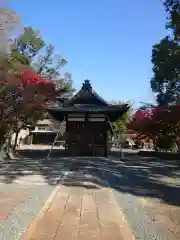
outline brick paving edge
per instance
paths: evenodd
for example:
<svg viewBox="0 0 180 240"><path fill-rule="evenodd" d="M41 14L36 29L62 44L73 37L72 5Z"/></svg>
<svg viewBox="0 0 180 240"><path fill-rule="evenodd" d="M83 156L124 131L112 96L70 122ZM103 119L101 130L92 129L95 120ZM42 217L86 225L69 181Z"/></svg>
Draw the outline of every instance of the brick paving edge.
<svg viewBox="0 0 180 240"><path fill-rule="evenodd" d="M101 173L103 178L106 182L107 185L109 189L113 195L115 201L119 210L120 220L121 218L120 226L121 226L120 230L121 228L121 233L123 240L135 240L135 236L133 234L125 217L125 216L122 211L118 203L117 202L116 198L113 191L112 190L112 189L105 177L103 173L103 172ZM107 161L107 158L103 158L106 159Z"/></svg>
<svg viewBox="0 0 180 240"><path fill-rule="evenodd" d="M121 209L120 207L119 212L121 220L121 225L120 223L121 229L121 233L124 240L135 240L135 237L132 232L126 219L125 218L125 217ZM112 190L111 190L113 195L115 199L116 202L116 199ZM118 204L117 201L116 204Z"/></svg>
<svg viewBox="0 0 180 240"><path fill-rule="evenodd" d="M43 217L45 212L49 209L52 203L60 189L61 186L56 186L54 190L53 190L51 194L41 209L39 213L35 219L33 220L32 221L29 226L26 232L23 237L24 240L30 240L40 221Z"/></svg>

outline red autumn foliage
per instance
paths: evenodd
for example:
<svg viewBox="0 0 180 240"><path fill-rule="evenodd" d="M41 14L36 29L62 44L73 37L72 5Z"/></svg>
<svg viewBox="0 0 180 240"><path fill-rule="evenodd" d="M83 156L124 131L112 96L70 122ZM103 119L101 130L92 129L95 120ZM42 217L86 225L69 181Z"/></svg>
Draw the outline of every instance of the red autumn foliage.
<svg viewBox="0 0 180 240"><path fill-rule="evenodd" d="M24 97L29 98L27 97L33 98L35 93L42 94L47 97L48 100L53 101L55 100L55 94L56 96L55 90L55 86L53 82L45 77L35 73L30 69L24 69L21 74L16 76L12 75L9 76L6 84L7 84L11 86L21 87L22 92Z"/></svg>
<svg viewBox="0 0 180 240"><path fill-rule="evenodd" d="M177 104L172 106L166 107L158 107L148 108L144 110L139 109L135 113L130 123L129 128L137 133L136 138L138 140L144 140L151 139L155 142L161 140L161 142L165 140L171 142L177 142L179 138L180 134L180 104Z"/></svg>
<svg viewBox="0 0 180 240"><path fill-rule="evenodd" d="M1 89L5 88L1 93L0 100L0 104L1 118L8 117L8 115L14 111L25 109L33 108L40 109L46 104L50 102L54 102L56 98L55 86L53 81L47 79L47 78L35 73L29 69L22 70L22 74L18 75L9 74L6 78L3 76L4 81L0 81Z"/></svg>
<svg viewBox="0 0 180 240"><path fill-rule="evenodd" d="M150 137L149 134L150 126L152 122L152 113L153 115L152 109L140 110L140 109L136 111L129 125L129 129L130 129L138 133L137 135L138 139L140 137Z"/></svg>
<svg viewBox="0 0 180 240"><path fill-rule="evenodd" d="M39 103L44 103L50 101L55 101L56 95L55 90L55 86L53 82L44 77L43 77L39 74L33 73L33 72L29 70L25 70L22 74L22 78L23 90L23 99L26 101L30 101L31 103L35 102L37 96L41 98L37 99L37 106L39 101Z"/></svg>

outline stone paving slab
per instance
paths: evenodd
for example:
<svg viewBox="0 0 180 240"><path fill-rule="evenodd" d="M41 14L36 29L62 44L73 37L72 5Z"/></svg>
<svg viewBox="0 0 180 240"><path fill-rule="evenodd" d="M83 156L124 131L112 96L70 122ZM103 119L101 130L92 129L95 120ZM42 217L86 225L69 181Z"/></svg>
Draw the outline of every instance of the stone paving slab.
<svg viewBox="0 0 180 240"><path fill-rule="evenodd" d="M100 227L99 222L97 218L97 207L94 199L94 195L93 191L84 189L83 190L82 206L81 211L81 219L79 231L79 239L77 240L84 240L82 239L91 240L96 240L100 239Z"/></svg>
<svg viewBox="0 0 180 240"><path fill-rule="evenodd" d="M121 223L123 222L121 218L120 211L113 195L113 194L109 188L92 189L88 189L84 187L75 187L61 186L59 191L53 201L50 208L45 212L44 211L43 216L37 224L36 222L36 227L34 231L30 236L28 235L23 239L25 240L53 239L57 240L61 239L72 240L107 240L111 239L116 240L127 239L129 240L134 239L132 234L130 238L129 235L124 235L124 225Z"/></svg>

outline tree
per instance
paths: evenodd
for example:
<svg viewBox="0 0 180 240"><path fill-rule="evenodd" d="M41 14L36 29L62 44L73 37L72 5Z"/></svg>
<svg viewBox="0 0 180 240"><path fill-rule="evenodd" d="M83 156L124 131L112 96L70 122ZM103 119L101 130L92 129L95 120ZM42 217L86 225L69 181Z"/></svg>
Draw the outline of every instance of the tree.
<svg viewBox="0 0 180 240"><path fill-rule="evenodd" d="M157 151L157 140L159 136L160 132L160 125L156 114L158 112L157 109L148 108L146 109L139 109L135 112L129 125L128 128L133 131L136 132L135 140L140 146L142 142L152 140L154 145L154 147Z"/></svg>
<svg viewBox="0 0 180 240"><path fill-rule="evenodd" d="M122 117L121 119L117 121L112 124L114 129L114 131L116 135L120 142L123 142L125 137L125 135L127 128L128 125L131 117L132 108L130 108ZM112 104L123 104L123 102L121 101L111 101Z"/></svg>
<svg viewBox="0 0 180 240"><path fill-rule="evenodd" d="M46 45L44 41L40 36L40 32L36 30L31 27L25 27L23 33L18 38L14 40L11 46L11 58L15 61L27 66L31 66L34 71L42 76L44 76L49 79L53 80L58 87L63 87L61 86L68 88L71 92L72 88L72 75L66 71L63 76L61 74L61 70L68 62L59 54L54 54L54 47L52 44Z"/></svg>
<svg viewBox="0 0 180 240"><path fill-rule="evenodd" d="M164 4L166 11L168 14L167 21L168 19L167 28L173 29L174 39L178 41L180 40L180 1L178 0L165 0L164 3Z"/></svg>
<svg viewBox="0 0 180 240"><path fill-rule="evenodd" d="M66 65L67 63L67 61L60 55L55 55L54 52L54 46L50 44L45 46L45 54L38 57L38 58L34 63L35 68L37 72L38 73L46 76L50 79L56 80L60 75L60 69Z"/></svg>
<svg viewBox="0 0 180 240"><path fill-rule="evenodd" d="M64 77L60 75L60 69L67 63L61 56L60 58L54 55L54 48L51 44L47 47L45 43L41 38L39 32L30 27L25 27L23 33L19 37L14 39L10 49L11 51L7 54L0 56L0 134L1 147L4 143L6 138L14 132L16 133L15 146L19 131L23 128L30 128L36 124L37 120L44 118L48 114L45 110L44 106L55 100L56 94L61 95L70 90L72 86L71 74L65 74ZM61 84L57 92L55 89L55 85L53 80L58 80L60 76ZM44 56L39 57L42 50L46 49ZM38 61L37 59L41 59L39 65L37 65Z"/></svg>
<svg viewBox="0 0 180 240"><path fill-rule="evenodd" d="M38 74L32 72L31 68L27 68L18 73L20 75L10 75L6 72L7 79L2 79L1 86L3 90L0 95L1 99L0 103L1 109L1 133L1 146L4 142L6 136L13 131L16 135L14 148L16 147L17 139L19 133L21 129L26 128L30 128L35 125L37 120L42 119L45 113L44 106L48 103L54 101L56 96L55 87L52 81L45 79ZM3 127L6 126L6 128Z"/></svg>
<svg viewBox="0 0 180 240"><path fill-rule="evenodd" d="M61 90L64 89L68 90L66 91L67 95L66 93L66 98L72 97L74 92L75 92L75 89L73 87L72 75L70 73L66 72L65 74L64 72L64 76L58 80L54 81L55 83L55 84L57 91L57 96L59 91L61 95Z"/></svg>
<svg viewBox="0 0 180 240"><path fill-rule="evenodd" d="M14 65L9 58L9 56L4 54L0 56L0 137L0 146L2 146L4 142L6 135L7 131L8 133L10 129L10 124L9 122L12 117L15 110L16 104L17 106L20 101L21 97L21 86L16 84L11 84L11 82L12 78L15 83L18 78L16 73L20 70L17 67L16 70Z"/></svg>
<svg viewBox="0 0 180 240"><path fill-rule="evenodd" d="M10 78L11 78L14 67L12 67L12 63L9 58L8 54L10 43L10 39L13 33L18 29L20 24L20 20L18 14L14 11L5 6L1 6L0 9L0 147L2 147L3 143L4 143L7 132L9 132L11 126L10 125L5 119L9 119L14 109L15 103L14 99L16 96L16 102L20 101L19 100L18 94L15 94L20 91L19 90L17 86L9 86L7 83Z"/></svg>
<svg viewBox="0 0 180 240"><path fill-rule="evenodd" d="M166 0L163 1L167 15L167 27L173 31L173 37L172 34L165 37L158 43L153 46L152 51L152 56L153 72L153 76L151 80L151 86L152 90L156 95L156 99L158 104L162 106L164 105L168 106L168 105L177 103L179 102L180 88L180 47L179 43L180 37L179 39L180 33L180 4L179 0Z"/></svg>
<svg viewBox="0 0 180 240"><path fill-rule="evenodd" d="M42 50L45 45L45 42L41 39L40 35L39 37L40 32L36 30L31 27L25 27L24 30L23 34L21 34L17 39L16 37L11 45L11 55L12 59L17 61L24 65L28 66L31 65L35 57L39 54L40 50Z"/></svg>
<svg viewBox="0 0 180 240"><path fill-rule="evenodd" d="M22 73L23 92L22 90L22 100L17 109L16 110L16 114L14 114L15 119L14 124L14 131L16 135L15 141L14 148L16 147L17 139L19 133L21 129L26 128L32 128L36 125L36 121L44 119L47 114L45 110L46 105L50 103L51 102L55 102L56 98L56 93L54 83L46 78L43 77L39 74L33 73L29 68Z"/></svg>
<svg viewBox="0 0 180 240"><path fill-rule="evenodd" d="M150 83L151 85L152 91L156 93L156 99L158 104L162 106L163 105L168 105L174 103L179 102L180 98L179 99L180 93L180 47L177 42L176 42L168 37L164 37L159 43L154 45L152 51L153 76Z"/></svg>
<svg viewBox="0 0 180 240"><path fill-rule="evenodd" d="M39 31L35 30L31 27L25 27L22 35L15 39L11 47L11 52L10 57L14 63L15 62L20 63L22 66L29 67L30 71L25 71L22 73L26 75L25 79L29 79L30 84L26 84L23 90L23 108L21 104L20 111L16 111L14 118L14 129L17 137L20 130L25 127L35 125L38 119L42 119L47 115L42 107L46 100L54 97L53 101L55 101L56 91L53 95L49 89L50 85L54 86L55 81L60 77L60 70L67 62L65 59L58 55L54 55L54 48L51 44L47 46L40 36ZM58 94L61 95L65 92L72 90L72 82L71 75L66 74L61 79L63 85L59 86ZM51 85L41 84L41 87L37 89L37 85L31 83L35 80L40 81L40 77L43 83L45 79L51 80ZM39 54L45 50L44 56ZM32 101L31 103L30 102L30 96ZM29 109L30 104L32 109ZM39 108L36 108L38 104ZM46 96L47 99L43 98ZM47 94L50 93L50 95Z"/></svg>
<svg viewBox="0 0 180 240"><path fill-rule="evenodd" d="M158 106L150 108L142 109L137 110L133 116L133 117L129 125L129 128L137 133L136 138L138 140L144 140L142 139L152 140L155 148L157 150L158 148L167 150L172 148L173 144L177 143L178 149L179 147L179 139L178 137L180 133L180 106L178 103L177 105L173 105L168 107L160 107Z"/></svg>
<svg viewBox="0 0 180 240"><path fill-rule="evenodd" d="M179 0L166 0L163 1L167 15L167 21L166 28L172 30L171 34L161 39L161 41L153 46L152 51L152 56L151 60L153 65L153 76L150 82L151 88L154 93L155 93L156 97L157 106L152 107L148 108L144 108L145 114L147 116L147 112L150 109L151 114L147 117L142 117L140 122L137 116L133 118L131 127L137 130L139 134L151 138L154 142L154 146L163 149L170 149L175 142L179 147L179 126L180 120L179 116L180 90L180 47L179 42L180 38L180 4ZM143 110L141 108L141 116Z"/></svg>
<svg viewBox="0 0 180 240"><path fill-rule="evenodd" d="M0 53L3 54L8 52L10 44L10 40L14 32L19 29L20 25L20 19L17 13L13 10L6 6L1 4L0 9Z"/></svg>
<svg viewBox="0 0 180 240"><path fill-rule="evenodd" d="M61 68L65 66L68 62L60 55L58 54L54 54L54 46L50 44L50 45L45 46L45 54L43 55L38 56L38 58L33 61L33 65L37 73L42 74L40 75L46 76L54 81L57 89L61 89L64 88L68 89L72 94L74 90L72 86L72 76L69 72L65 72L62 76L61 73Z"/></svg>

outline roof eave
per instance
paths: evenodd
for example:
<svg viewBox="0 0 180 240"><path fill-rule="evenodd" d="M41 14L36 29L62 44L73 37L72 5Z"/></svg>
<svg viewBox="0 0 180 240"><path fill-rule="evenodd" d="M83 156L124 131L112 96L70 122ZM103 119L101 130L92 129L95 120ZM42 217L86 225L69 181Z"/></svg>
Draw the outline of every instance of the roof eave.
<svg viewBox="0 0 180 240"><path fill-rule="evenodd" d="M76 113L102 113L106 114L106 115L111 122L116 121L122 117L128 110L130 106L127 104L123 104L125 105L118 105L120 106L114 105L116 106L104 108L94 109L78 108L79 107L73 108L74 107L70 108L56 107L47 108L47 110L56 120L61 121L65 120L66 116L71 112Z"/></svg>

